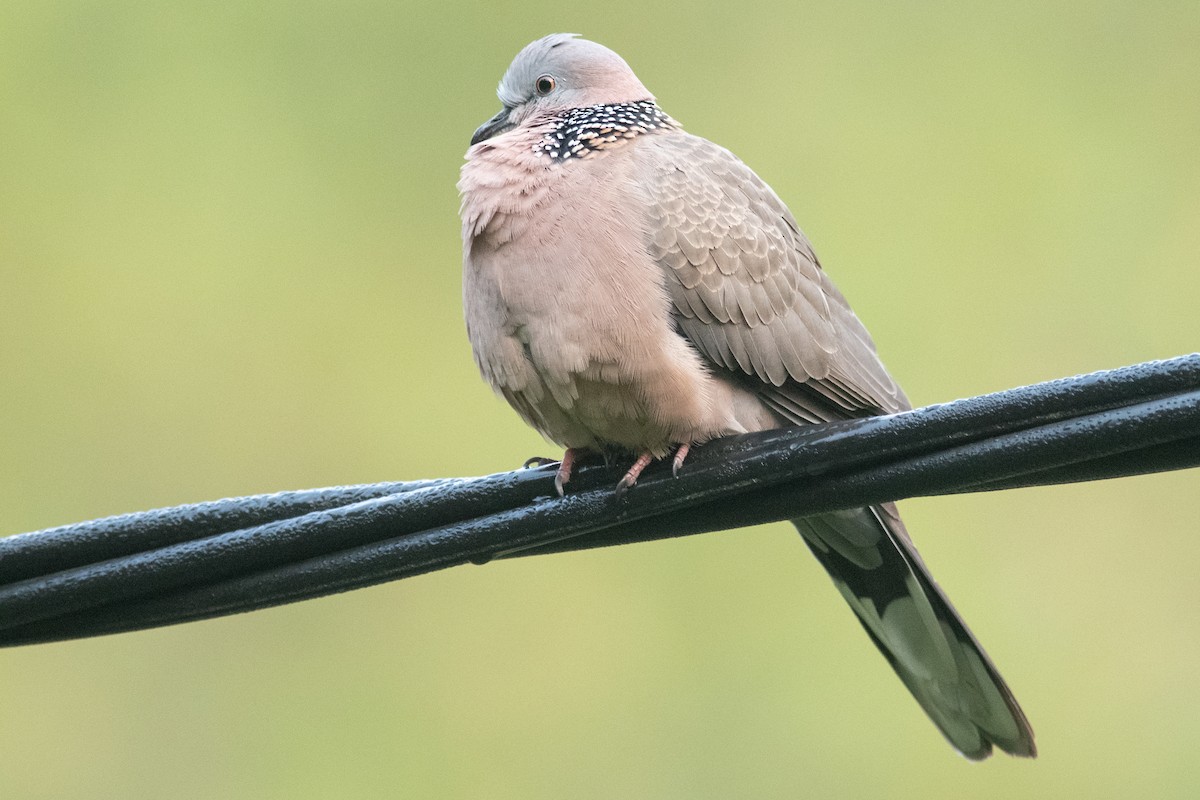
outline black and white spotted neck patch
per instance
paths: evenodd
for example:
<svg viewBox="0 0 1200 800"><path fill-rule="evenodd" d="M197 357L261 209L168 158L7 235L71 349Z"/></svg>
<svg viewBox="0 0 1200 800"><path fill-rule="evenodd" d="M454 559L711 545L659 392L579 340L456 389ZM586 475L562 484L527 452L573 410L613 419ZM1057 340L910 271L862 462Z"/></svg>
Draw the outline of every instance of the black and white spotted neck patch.
<svg viewBox="0 0 1200 800"><path fill-rule="evenodd" d="M647 133L659 130L673 130L679 126L651 100L626 103L594 105L567 110L553 119L551 128L534 146L534 152L556 161L565 161L572 158L583 158L595 152Z"/></svg>

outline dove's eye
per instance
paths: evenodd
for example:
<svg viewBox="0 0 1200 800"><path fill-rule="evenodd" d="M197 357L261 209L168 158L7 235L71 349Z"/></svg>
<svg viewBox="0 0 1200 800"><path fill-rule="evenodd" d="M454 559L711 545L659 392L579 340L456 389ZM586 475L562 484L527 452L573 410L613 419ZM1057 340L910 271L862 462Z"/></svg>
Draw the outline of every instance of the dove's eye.
<svg viewBox="0 0 1200 800"><path fill-rule="evenodd" d="M539 95L544 96L550 93L556 87L556 81L551 75L542 75L535 80L535 90Z"/></svg>

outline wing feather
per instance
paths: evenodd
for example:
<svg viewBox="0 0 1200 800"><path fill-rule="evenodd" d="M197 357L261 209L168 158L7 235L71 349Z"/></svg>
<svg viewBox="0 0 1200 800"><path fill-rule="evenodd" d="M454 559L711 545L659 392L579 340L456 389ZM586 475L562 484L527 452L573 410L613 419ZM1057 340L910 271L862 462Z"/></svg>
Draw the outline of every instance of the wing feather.
<svg viewBox="0 0 1200 800"><path fill-rule="evenodd" d="M728 151L699 137L677 133L647 140L649 210L648 248L664 271L679 330L714 365L753 379L746 383L789 420L807 422L890 412L908 408L908 401L880 362L869 334L821 268L810 244L783 203L757 175Z"/></svg>

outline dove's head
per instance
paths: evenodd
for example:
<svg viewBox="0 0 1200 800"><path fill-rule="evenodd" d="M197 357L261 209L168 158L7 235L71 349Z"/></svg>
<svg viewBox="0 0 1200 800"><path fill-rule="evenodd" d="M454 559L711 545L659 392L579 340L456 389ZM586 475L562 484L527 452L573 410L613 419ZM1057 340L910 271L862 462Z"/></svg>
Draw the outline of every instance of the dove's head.
<svg viewBox="0 0 1200 800"><path fill-rule="evenodd" d="M503 106L500 112L476 130L470 142L474 144L510 130L532 116L593 105L654 100L652 96L621 57L606 47L570 34L551 34L529 44L518 53L499 84L497 94Z"/></svg>

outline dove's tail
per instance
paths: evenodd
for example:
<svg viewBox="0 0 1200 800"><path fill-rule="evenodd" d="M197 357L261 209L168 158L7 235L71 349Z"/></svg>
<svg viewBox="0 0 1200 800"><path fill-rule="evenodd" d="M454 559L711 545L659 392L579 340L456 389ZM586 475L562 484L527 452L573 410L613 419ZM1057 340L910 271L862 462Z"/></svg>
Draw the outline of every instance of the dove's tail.
<svg viewBox="0 0 1200 800"><path fill-rule="evenodd" d="M994 745L1015 756L1036 756L1032 729L1004 680L929 573L912 544L892 503L869 508L824 514L793 521L871 637L915 698L953 746L969 759L986 759Z"/></svg>

